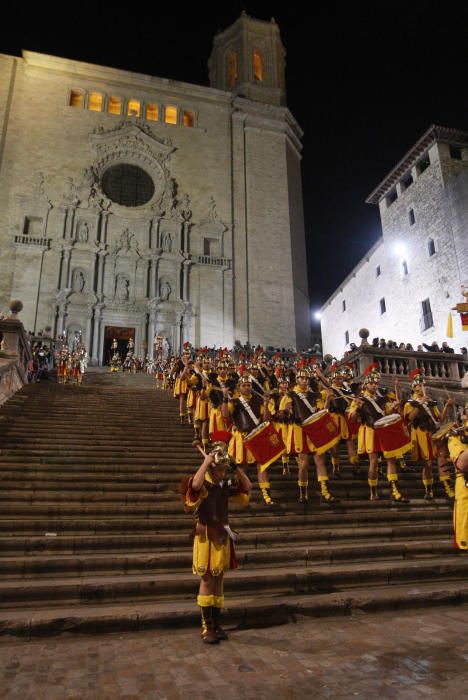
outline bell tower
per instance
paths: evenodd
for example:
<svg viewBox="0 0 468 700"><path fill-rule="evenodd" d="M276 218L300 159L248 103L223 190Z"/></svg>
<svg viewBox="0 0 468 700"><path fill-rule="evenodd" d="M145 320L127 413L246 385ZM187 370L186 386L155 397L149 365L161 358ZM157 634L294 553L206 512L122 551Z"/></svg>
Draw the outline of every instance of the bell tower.
<svg viewBox="0 0 468 700"><path fill-rule="evenodd" d="M279 28L273 17L270 21L257 20L243 12L238 20L227 29L217 34L214 40L213 49L208 63L210 83L211 87L232 92L240 96L259 102L281 106L286 105L285 75L285 50L281 40Z"/></svg>

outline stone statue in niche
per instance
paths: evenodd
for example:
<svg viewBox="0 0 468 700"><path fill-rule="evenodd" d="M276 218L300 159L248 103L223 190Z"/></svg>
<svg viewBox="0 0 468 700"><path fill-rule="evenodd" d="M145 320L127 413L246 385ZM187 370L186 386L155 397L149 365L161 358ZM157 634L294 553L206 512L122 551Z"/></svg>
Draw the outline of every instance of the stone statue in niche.
<svg viewBox="0 0 468 700"><path fill-rule="evenodd" d="M120 240L120 249L124 250L128 252L132 246L132 242L134 238L134 234L130 232L131 231L127 228L121 233Z"/></svg>
<svg viewBox="0 0 468 700"><path fill-rule="evenodd" d="M163 250L168 252L172 252L173 242L173 238L171 233L169 232L163 232L161 236L161 246Z"/></svg>
<svg viewBox="0 0 468 700"><path fill-rule="evenodd" d="M65 181L65 189L63 193L63 201L73 206L76 206L81 202L77 194L77 189L71 177L67 177Z"/></svg>
<svg viewBox="0 0 468 700"><path fill-rule="evenodd" d="M88 225L86 221L80 221L78 225L77 234L77 240L81 242L88 242L89 236L89 229Z"/></svg>
<svg viewBox="0 0 468 700"><path fill-rule="evenodd" d="M118 275L116 279L116 291L115 296L118 301L128 301L130 296L130 283L129 278L125 275Z"/></svg>
<svg viewBox="0 0 468 700"><path fill-rule="evenodd" d="M84 273L80 270L76 270L74 274L73 287L73 292L84 293L86 285L86 278Z"/></svg>
<svg viewBox="0 0 468 700"><path fill-rule="evenodd" d="M211 197L209 203L209 207L208 220L213 221L219 221L219 216L216 209L216 203L213 197Z"/></svg>
<svg viewBox="0 0 468 700"><path fill-rule="evenodd" d="M81 187L84 188L91 188L95 181L96 181L96 177L93 168L89 167L84 169L82 174L82 178Z"/></svg>
<svg viewBox="0 0 468 700"><path fill-rule="evenodd" d="M181 200L179 200L177 206L177 210L178 218L184 221L189 221L192 216L192 212L190 208L190 200L188 195L184 194Z"/></svg>
<svg viewBox="0 0 468 700"><path fill-rule="evenodd" d="M160 286L160 294L159 294L161 301L168 301L172 290L170 285L168 281L164 280L165 281L161 281Z"/></svg>

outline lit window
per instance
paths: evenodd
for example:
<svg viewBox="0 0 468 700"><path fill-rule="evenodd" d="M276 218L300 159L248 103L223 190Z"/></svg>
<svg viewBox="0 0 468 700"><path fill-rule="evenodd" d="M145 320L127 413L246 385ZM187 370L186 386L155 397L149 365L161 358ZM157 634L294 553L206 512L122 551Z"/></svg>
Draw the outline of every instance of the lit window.
<svg viewBox="0 0 468 700"><path fill-rule="evenodd" d="M428 252L430 257L432 257L436 252L435 243L433 239L429 239L428 244Z"/></svg>
<svg viewBox="0 0 468 700"><path fill-rule="evenodd" d="M82 108L83 106L83 94L80 92L73 90L72 90L70 94L70 100L69 105L73 107Z"/></svg>
<svg viewBox="0 0 468 700"><path fill-rule="evenodd" d="M177 107L169 105L165 107L165 122L169 124L177 124Z"/></svg>
<svg viewBox="0 0 468 700"><path fill-rule="evenodd" d="M376 268L376 277L379 277L381 274L381 268L379 264Z"/></svg>
<svg viewBox="0 0 468 700"><path fill-rule="evenodd" d="M380 308L381 314L387 313L386 312L386 305L385 298L382 298L380 301Z"/></svg>
<svg viewBox="0 0 468 700"><path fill-rule="evenodd" d="M103 94L95 92L91 92L89 96L88 105L88 109L91 111L101 112L103 105Z"/></svg>
<svg viewBox="0 0 468 700"><path fill-rule="evenodd" d="M237 54L235 51L231 51L229 55L229 87L233 87L237 83L238 77L237 58Z"/></svg>
<svg viewBox="0 0 468 700"><path fill-rule="evenodd" d="M187 127L193 127L195 122L194 114L192 112L188 111L184 111L183 114L183 125Z"/></svg>
<svg viewBox="0 0 468 700"><path fill-rule="evenodd" d="M109 96L108 108L108 112L112 114L120 115L122 111L122 100L120 97L112 96L110 98Z"/></svg>
<svg viewBox="0 0 468 700"><path fill-rule="evenodd" d="M402 268L403 276L407 276L409 274L408 265L406 261L404 259L402 262Z"/></svg>
<svg viewBox="0 0 468 700"><path fill-rule="evenodd" d="M159 108L157 104L151 103L153 104L148 104L146 107L146 119L152 121L158 121L159 119Z"/></svg>
<svg viewBox="0 0 468 700"><path fill-rule="evenodd" d="M257 50L254 50L253 55L253 64L254 80L261 82L263 81L263 62L262 58L260 54Z"/></svg>
<svg viewBox="0 0 468 700"><path fill-rule="evenodd" d="M134 99L130 99L128 102L127 111L127 115L129 116L140 117L141 115L141 104L139 100Z"/></svg>

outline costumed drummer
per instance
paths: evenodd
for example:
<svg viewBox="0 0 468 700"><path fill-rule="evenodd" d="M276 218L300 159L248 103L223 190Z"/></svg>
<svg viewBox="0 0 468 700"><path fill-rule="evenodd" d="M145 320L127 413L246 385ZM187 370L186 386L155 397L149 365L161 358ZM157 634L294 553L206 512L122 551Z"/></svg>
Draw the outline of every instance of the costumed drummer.
<svg viewBox="0 0 468 700"><path fill-rule="evenodd" d="M322 397L324 400L324 405L330 412L334 421L340 429L340 437L346 444L349 460L353 467L353 475L360 475L360 468L358 464L358 459L354 437L355 439L358 435L359 425L356 421L349 420L348 410L354 395L347 381L353 380L353 374L352 370L349 366L345 365L340 368L335 365L330 368L330 391L322 391ZM340 472L339 453L339 443L331 448L333 474L337 476Z"/></svg>
<svg viewBox="0 0 468 700"><path fill-rule="evenodd" d="M434 500L433 487L432 460L436 455L439 472L439 477L448 498L452 499L454 495L450 477L445 471L447 459L447 452L444 445L433 440L433 434L445 420L449 406L453 405L453 399L448 399L441 414L435 401L426 395L425 382L418 368L410 373L412 397L404 405L404 417L410 426L411 444L411 461L423 461L422 480L425 490L425 500Z"/></svg>
<svg viewBox="0 0 468 700"><path fill-rule="evenodd" d="M387 478L391 486L391 500L397 503L406 503L410 502L401 493L398 488L398 478L396 460L412 448L408 433L404 433L403 446L383 451L375 434L374 425L378 420L396 412L400 403L398 399L390 403L385 396L378 394L378 384L380 380L380 374L377 370L377 363L373 363L365 369L361 392L352 403L350 409L350 418L357 416L361 423L358 436L358 454L368 454L369 460L368 482L370 490L370 501L379 500L378 487L378 454L381 450L387 462ZM406 430L402 425L402 431Z"/></svg>
<svg viewBox="0 0 468 700"><path fill-rule="evenodd" d="M308 483L309 459L312 455L316 467L317 477L321 490L321 501L327 503L335 503L340 502L331 493L328 488L328 474L324 454L341 438L334 427L335 435L318 448L303 428L304 422L316 413L318 409L317 403L321 397L316 380L311 375L309 370L304 366L298 369L296 376L296 385L293 390L289 392L280 405L280 410L287 411L291 417L288 433L287 449L288 455L297 455L298 461L298 472L299 502L308 502Z"/></svg>
<svg viewBox="0 0 468 700"><path fill-rule="evenodd" d="M462 427L452 431L448 439L448 447L451 458L455 466L455 497L453 517L454 527L454 543L456 548L464 550L468 550L468 400L464 408L464 413L462 417Z"/></svg>
<svg viewBox="0 0 468 700"><path fill-rule="evenodd" d="M223 396L221 408L222 415L225 421L232 421L232 435L228 449L231 459L245 470L250 466L257 466L257 479L264 503L269 506L274 504L270 491L270 484L264 467L257 463L252 453L245 444L246 437L261 424L264 418L269 418L268 409L269 395L265 394L262 398L252 391L252 385L248 376L242 376L239 381L239 396L235 398L231 396L228 388L223 389Z"/></svg>
<svg viewBox="0 0 468 700"><path fill-rule="evenodd" d="M248 505L251 488L251 483L244 471L237 467L236 472L231 478L227 478L226 473L230 460L224 443L215 443L212 452L206 456L201 466L184 489L185 495L185 509L196 514L196 523L194 531L193 562L193 573L201 577L197 601L201 611L202 639L206 644L214 644L227 639L227 635L220 625L220 614L224 604L223 579L224 571L237 567L234 544L235 536L229 525L228 516L228 501L234 499L242 505Z"/></svg>

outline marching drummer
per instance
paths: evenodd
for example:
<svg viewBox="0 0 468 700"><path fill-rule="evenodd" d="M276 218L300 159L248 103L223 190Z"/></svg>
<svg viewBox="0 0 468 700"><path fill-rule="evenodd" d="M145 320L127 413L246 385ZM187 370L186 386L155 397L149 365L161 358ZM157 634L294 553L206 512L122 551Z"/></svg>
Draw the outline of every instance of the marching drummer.
<svg viewBox="0 0 468 700"><path fill-rule="evenodd" d="M462 417L463 426L452 431L448 439L448 447L451 458L455 466L456 475L455 486L455 498L453 518L454 526L454 536L455 546L460 549L468 550L468 400L464 408L464 413Z"/></svg>
<svg viewBox="0 0 468 700"><path fill-rule="evenodd" d="M296 385L292 391L288 392L287 397L282 403L280 408L288 412L291 417L288 433L287 449L288 455L298 455L298 474L299 502L304 503L308 501L308 480L310 457L312 455L316 468L317 477L321 490L321 501L327 503L336 503L340 502L331 493L328 488L328 474L324 454L338 440L334 437L330 442L317 448L311 439L303 429L303 423L317 412L317 403L321 397L317 384L307 367L303 366L298 369L296 376Z"/></svg>
<svg viewBox="0 0 468 700"><path fill-rule="evenodd" d="M445 421L448 409L454 403L450 397L446 402L441 415L436 401L432 401L426 393L425 382L418 368L410 373L412 396L406 403L404 407L404 417L411 427L410 431L412 447L411 457L413 461L423 461L422 480L425 490L425 500L434 500L433 489L432 460L436 455L439 472L439 478L444 487L445 492L448 498L453 499L454 493L450 477L445 471L448 458L448 451L443 441L435 442L432 437L439 425Z"/></svg>
<svg viewBox="0 0 468 700"><path fill-rule="evenodd" d="M212 452L206 456L200 467L184 489L185 510L198 514L194 532L193 562L192 569L194 574L200 576L200 583L197 601L201 611L202 633L203 643L216 644L229 638L220 625L221 610L224 606L223 576L225 570L237 568L234 545L235 536L229 525L228 518L228 502L234 498L242 505L248 505L251 489L251 483L242 469L237 468L235 476L229 480L225 476L230 460L224 443L214 443Z"/></svg>
<svg viewBox="0 0 468 700"><path fill-rule="evenodd" d="M324 399L324 405L330 412L340 431L341 440L345 441L350 462L353 466L353 473L356 475L360 474L360 468L358 465L358 458L354 438L357 436L359 427L357 423L349 419L348 410L354 395L348 383L353 377L352 369L349 366L345 365L338 368L336 366L332 367L330 376L331 382L329 391L325 390L321 392ZM335 475L339 474L340 469L339 464L339 443L331 449L333 473Z"/></svg>
<svg viewBox="0 0 468 700"><path fill-rule="evenodd" d="M262 494L263 502L267 505L274 505L270 490L270 483L266 473L245 444L248 434L258 427L264 418L269 419L268 405L270 398L268 392L261 396L253 392L252 385L249 376L243 375L238 382L239 394L237 398L232 397L228 387L224 388L221 410L225 422L232 421L232 437L229 443L228 453L235 464L241 466L245 471L251 466L257 465L257 475L258 485Z"/></svg>
<svg viewBox="0 0 468 700"><path fill-rule="evenodd" d="M278 374L276 377L278 388L271 392L271 398L268 407L273 424L276 430L281 436L286 446L288 439L289 426L291 419L289 411L285 410L285 406L289 403L289 399L288 394L290 387L289 379L286 374ZM283 475L289 474L289 454L286 452L282 454Z"/></svg>
<svg viewBox="0 0 468 700"><path fill-rule="evenodd" d="M368 454L369 460L368 482L370 490L370 501L379 500L378 487L378 454L381 449L375 435L374 424L380 419L395 412L399 407L400 403L398 399L391 403L387 401L386 397L377 394L380 374L377 370L377 363L373 363L365 369L361 392L351 405L350 410L350 418L357 416L361 423L358 436L358 454ZM387 462L387 479L391 486L391 500L400 504L410 502L401 493L398 488L398 478L396 462L411 447L409 436L404 446L392 450L382 451Z"/></svg>

